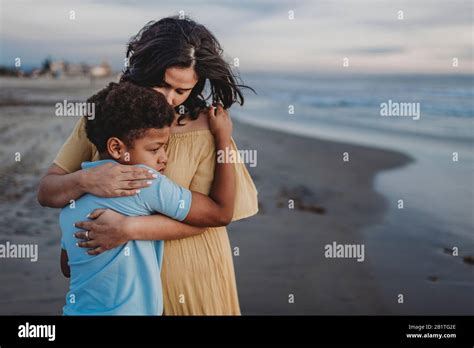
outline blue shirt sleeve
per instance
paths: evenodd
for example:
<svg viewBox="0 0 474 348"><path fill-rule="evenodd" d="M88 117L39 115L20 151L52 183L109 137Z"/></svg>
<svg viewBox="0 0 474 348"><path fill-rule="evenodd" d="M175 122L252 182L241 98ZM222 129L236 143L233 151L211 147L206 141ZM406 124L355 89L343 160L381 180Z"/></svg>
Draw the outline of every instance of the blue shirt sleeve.
<svg viewBox="0 0 474 348"><path fill-rule="evenodd" d="M191 191L178 185L165 176L158 173L158 177L153 181L152 185L144 189L142 189L139 195L147 209L153 212L157 212L179 221L183 221L188 214L191 206L192 199L192 195Z"/></svg>

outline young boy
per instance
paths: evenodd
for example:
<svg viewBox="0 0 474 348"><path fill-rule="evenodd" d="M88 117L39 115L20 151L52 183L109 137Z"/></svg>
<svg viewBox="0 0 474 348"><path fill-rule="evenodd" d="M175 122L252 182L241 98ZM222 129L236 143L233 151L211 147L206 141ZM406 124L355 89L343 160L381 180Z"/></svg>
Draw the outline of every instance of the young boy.
<svg viewBox="0 0 474 348"><path fill-rule="evenodd" d="M151 89L128 83L112 83L87 101L95 104L95 118L87 120L86 131L88 138L99 150L101 161L82 163L83 170L108 163L116 163L142 166L152 171L156 177L149 187L142 189L137 195L124 197L102 198L88 193L62 209L60 215L60 225L62 232L62 268L65 275L70 272L70 287L63 310L65 315L162 315L163 307L160 273L163 251L163 241L130 241L123 245L95 256L91 256L78 246L74 233L78 231L73 223L86 217L96 208L108 208L129 216L136 216L160 213L172 218L192 225L205 226L207 222L225 216L224 220L233 214L235 188L233 167L227 163L216 163L215 178L210 197L180 187L161 174L166 165L166 146L169 138L170 126L175 116L173 108L169 106L164 97ZM231 143L232 124L228 115L220 108L216 114L213 109L209 109L209 125L215 139L216 150L225 150Z"/></svg>

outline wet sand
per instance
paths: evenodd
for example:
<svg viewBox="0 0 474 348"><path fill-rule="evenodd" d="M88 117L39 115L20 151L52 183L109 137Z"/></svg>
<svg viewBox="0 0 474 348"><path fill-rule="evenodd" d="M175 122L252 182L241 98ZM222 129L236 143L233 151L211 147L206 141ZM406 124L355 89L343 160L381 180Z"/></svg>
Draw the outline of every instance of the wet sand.
<svg viewBox="0 0 474 348"><path fill-rule="evenodd" d="M242 311L245 314L317 314L322 315L391 314L378 296L378 283L384 279L375 279L369 266L371 255L366 247L364 263L355 259L325 258L325 245L335 242L339 244L366 244L361 230L369 226L382 222L387 203L384 198L373 190L373 179L378 172L405 165L411 161L409 157L399 153L348 144L318 140L265 130L242 124L235 124L237 143L240 149L258 149L258 164L256 168L249 168L259 191L260 212L256 217L232 224L229 228L232 245L239 247L239 256L234 256ZM343 152L349 153L349 162L343 162ZM289 199L295 200L295 209L289 209ZM292 293L295 303L290 303Z"/></svg>

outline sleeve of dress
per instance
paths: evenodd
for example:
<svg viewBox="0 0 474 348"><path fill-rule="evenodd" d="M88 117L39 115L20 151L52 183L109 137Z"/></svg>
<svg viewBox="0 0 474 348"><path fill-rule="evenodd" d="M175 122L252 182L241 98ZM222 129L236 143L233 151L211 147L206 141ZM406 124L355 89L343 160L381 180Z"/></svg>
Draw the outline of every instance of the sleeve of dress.
<svg viewBox="0 0 474 348"><path fill-rule="evenodd" d="M85 132L85 118L81 117L79 121L78 121L69 137L61 148L53 162L55 164L69 173L75 172L81 168L81 163L85 161L89 161L93 160L94 154L96 151L94 146L88 139Z"/></svg>
<svg viewBox="0 0 474 348"><path fill-rule="evenodd" d="M255 215L258 211L258 207L257 190L249 173L244 163L235 163L234 166L235 169L236 189L234 213L232 221L235 221ZM216 155L213 141L209 141L207 145L201 153L201 159L190 186L190 190L200 192L204 194L209 194L212 183L215 166L215 161ZM236 145L232 138L232 150L238 151Z"/></svg>
<svg viewBox="0 0 474 348"><path fill-rule="evenodd" d="M242 219L255 215L258 211L258 193L254 183L244 163L235 163L236 189L234 213L232 221L236 221ZM232 149L237 151L237 146L232 138Z"/></svg>

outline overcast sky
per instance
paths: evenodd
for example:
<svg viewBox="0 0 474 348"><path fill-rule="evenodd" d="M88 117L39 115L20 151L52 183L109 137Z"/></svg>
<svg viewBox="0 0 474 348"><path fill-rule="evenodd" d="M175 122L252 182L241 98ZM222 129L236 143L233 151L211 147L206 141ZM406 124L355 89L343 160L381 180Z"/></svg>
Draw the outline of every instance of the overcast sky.
<svg viewBox="0 0 474 348"><path fill-rule="evenodd" d="M228 59L239 57L241 71L324 72L341 72L344 57L349 58L349 68L355 72L382 73L402 72L441 73L457 72L472 73L474 68L473 57L473 0L348 0L276 1L264 0L214 1L210 0L166 1L106 1L90 0L72 1L0 0L1 22L0 26L1 48L0 64L12 65L15 58L21 57L23 64L38 65L47 55L75 62L99 63L106 58L117 70L122 68L126 41L150 20L157 19L183 11L210 29L217 37L223 46ZM454 57L459 58L459 67L454 70L451 63ZM75 11L75 20L69 20L71 10ZM294 20L289 20L289 11L294 11ZM403 10L403 21L397 18Z"/></svg>

